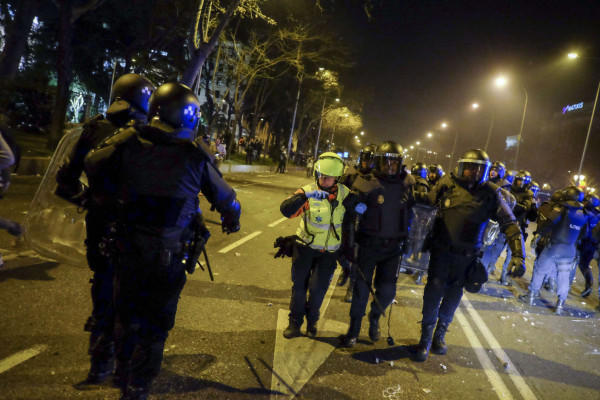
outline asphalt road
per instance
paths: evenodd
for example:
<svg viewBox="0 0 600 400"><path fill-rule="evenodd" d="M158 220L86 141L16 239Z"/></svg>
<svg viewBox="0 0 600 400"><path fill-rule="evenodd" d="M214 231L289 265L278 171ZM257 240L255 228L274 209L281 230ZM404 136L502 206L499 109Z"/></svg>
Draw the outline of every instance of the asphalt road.
<svg viewBox="0 0 600 400"><path fill-rule="evenodd" d="M215 282L200 270L189 276L179 304L176 324L166 344L164 366L151 392L154 399L413 399L600 399L600 343L597 282L589 299L578 297L584 283L579 271L567 303L567 314L558 317L551 312L556 297L544 291L537 306L524 305L514 297L525 291L533 259L528 259L528 274L508 287L499 286L493 274L481 293L466 295L447 336L448 354L444 356L431 355L425 363L410 362L410 354L419 337L423 286L417 286L410 275L401 274L390 323L395 346L387 345L387 320L382 321L383 339L375 345L368 340L366 317L359 342L354 349L340 348L339 336L347 331L349 304L342 301L346 288L336 287L338 268L322 309L317 339L302 337L290 340L283 339L290 293L290 259L274 259L274 238L294 234L299 221L283 219L278 207L283 199L309 180L298 174L247 173L226 175L242 202L242 231L232 235L221 234L217 215L207 211L206 202L202 201L213 234L207 246ZM0 248L6 264L0 270L0 399L118 399L119 391L107 384L90 388L81 384L88 371L87 338L83 325L91 309L88 281L92 273L84 266L62 264L38 255L23 242L15 243L7 233L0 233ZM16 177L8 194L2 201L1 215L22 222L41 177ZM594 277L599 275L593 262Z"/></svg>

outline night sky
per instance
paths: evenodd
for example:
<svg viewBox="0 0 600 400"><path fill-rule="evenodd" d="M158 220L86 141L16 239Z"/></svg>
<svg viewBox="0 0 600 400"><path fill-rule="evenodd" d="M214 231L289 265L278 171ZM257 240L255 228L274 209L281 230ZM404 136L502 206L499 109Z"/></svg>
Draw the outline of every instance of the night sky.
<svg viewBox="0 0 600 400"><path fill-rule="evenodd" d="M488 150L492 158L502 158L505 136L518 134L524 103L524 86L529 96L527 116L523 136L525 140L530 125L549 118L564 106L582 101L593 102L600 77L600 0L580 1L402 1L387 1L383 7L376 10L371 24L356 17L354 30L347 37L357 45L357 66L343 76L344 85L353 90L364 91L366 100L363 111L365 130L376 141L393 139L406 146L417 140L424 141L427 132L446 120L458 133L457 155L469 147L483 147L493 111L495 118L492 144ZM510 82L502 92L493 86L493 78L501 73L509 77ZM432 147L439 146L449 152L452 142L444 132L435 132L441 136ZM574 50L593 59L566 60L566 54ZM473 101L478 101L482 106L476 114L468 109Z"/></svg>

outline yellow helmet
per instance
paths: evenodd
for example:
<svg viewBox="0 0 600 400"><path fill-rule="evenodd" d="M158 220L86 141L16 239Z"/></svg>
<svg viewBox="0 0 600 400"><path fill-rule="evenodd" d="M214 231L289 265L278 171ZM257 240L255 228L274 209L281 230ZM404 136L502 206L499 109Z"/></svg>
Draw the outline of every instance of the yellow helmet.
<svg viewBox="0 0 600 400"><path fill-rule="evenodd" d="M342 158L338 154L331 152L327 152L320 155L315 163L314 168L314 173L316 181L321 176L329 176L339 178L342 176L344 170L344 166Z"/></svg>

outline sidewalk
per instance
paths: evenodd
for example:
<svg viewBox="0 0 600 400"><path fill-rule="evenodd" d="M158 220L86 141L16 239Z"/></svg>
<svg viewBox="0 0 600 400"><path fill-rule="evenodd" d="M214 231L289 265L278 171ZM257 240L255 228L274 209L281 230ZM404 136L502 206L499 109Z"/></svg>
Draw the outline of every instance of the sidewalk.
<svg viewBox="0 0 600 400"><path fill-rule="evenodd" d="M21 159L18 171L18 175L44 175L50 163L51 157L28 157L24 156ZM223 174L232 173L255 172L275 172L277 166L251 165L229 164L225 163L221 165L220 170ZM286 171L304 171L306 167L291 166L286 167Z"/></svg>

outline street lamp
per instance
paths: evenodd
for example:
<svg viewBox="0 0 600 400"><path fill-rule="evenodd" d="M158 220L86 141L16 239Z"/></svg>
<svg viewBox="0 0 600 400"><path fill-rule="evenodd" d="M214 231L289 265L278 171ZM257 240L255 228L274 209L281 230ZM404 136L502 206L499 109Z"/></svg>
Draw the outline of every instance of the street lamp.
<svg viewBox="0 0 600 400"><path fill-rule="evenodd" d="M600 82L599 82L592 111L589 124L585 142L584 147L581 158L579 167L578 174L581 174L582 167L589 140L591 130L593 122L596 107L600 90ZM571 53L567 56L571 59L574 59L579 57L577 53Z"/></svg>
<svg viewBox="0 0 600 400"><path fill-rule="evenodd" d="M491 132L492 132L495 120L495 116L493 112L489 107L488 110L490 113L492 117L490 127L488 133L485 146L484 147L484 151L488 152L487 151L487 150L491 136ZM472 106L473 109L476 110L480 107L478 103L473 103Z"/></svg>
<svg viewBox="0 0 600 400"><path fill-rule="evenodd" d="M454 132L454 141L452 151L450 157L448 169L448 171L450 171L452 167L452 162L454 157L457 140L457 133L455 129ZM440 124L443 129L449 128L448 124L444 122L444 123Z"/></svg>
<svg viewBox="0 0 600 400"><path fill-rule="evenodd" d="M322 122L324 114L324 110L326 101L326 96L323 101L322 110L319 125L317 138L315 146L314 157L315 161L317 159L318 149L321 131L322 126ZM336 103L337 102L341 101L340 100L339 98L335 98ZM333 138L332 136L332 140L333 142Z"/></svg>
<svg viewBox="0 0 600 400"><path fill-rule="evenodd" d="M519 86L524 90L525 96L525 100L520 129L519 133L517 137L517 148L514 163L514 169L517 170L518 168L518 157L520 145L524 123L527 108L528 98L528 92L523 86ZM506 77L500 76L495 81L496 86L500 87L504 87L508 81Z"/></svg>

